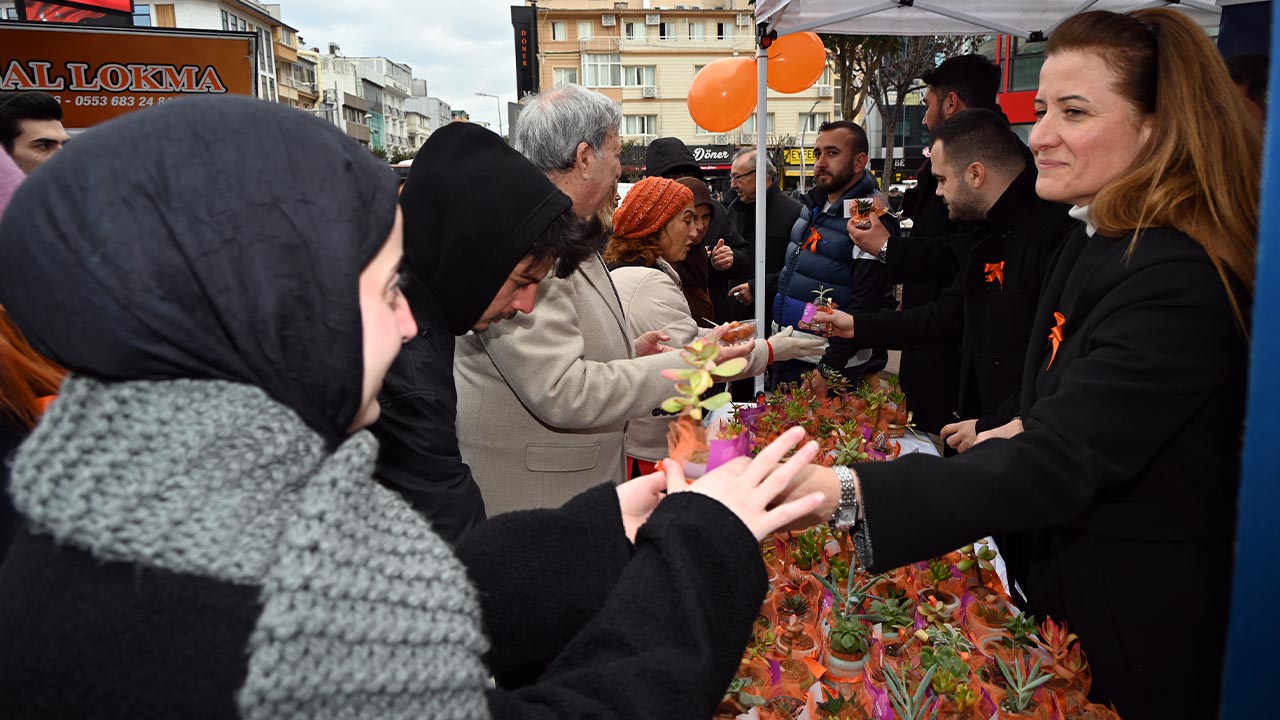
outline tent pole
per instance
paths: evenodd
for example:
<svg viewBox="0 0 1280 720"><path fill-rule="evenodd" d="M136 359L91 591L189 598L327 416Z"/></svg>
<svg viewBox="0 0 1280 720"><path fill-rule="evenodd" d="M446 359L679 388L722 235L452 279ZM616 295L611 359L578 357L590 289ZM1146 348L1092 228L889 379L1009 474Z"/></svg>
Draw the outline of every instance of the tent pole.
<svg viewBox="0 0 1280 720"><path fill-rule="evenodd" d="M767 134L767 70L768 50L762 41L766 37L763 23L757 35L757 83L756 136L755 211L754 226L755 230L754 299L758 342L762 341L771 334L771 328L765 327L766 214L767 176L768 161ZM754 385L756 394L764 390L764 374L755 376Z"/></svg>

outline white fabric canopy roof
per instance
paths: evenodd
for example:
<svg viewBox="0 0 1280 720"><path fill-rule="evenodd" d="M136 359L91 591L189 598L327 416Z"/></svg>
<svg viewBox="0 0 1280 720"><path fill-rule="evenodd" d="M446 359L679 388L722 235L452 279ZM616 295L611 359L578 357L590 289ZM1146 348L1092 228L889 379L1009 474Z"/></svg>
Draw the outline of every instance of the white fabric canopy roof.
<svg viewBox="0 0 1280 720"><path fill-rule="evenodd" d="M765 22L780 35L809 30L845 34L888 35L983 34L994 32L1041 39L1066 17L1089 10L1106 10L1124 12L1140 8L1172 5L1186 12L1199 24L1210 27L1217 25L1220 11L1212 0L1183 0L1176 2L1145 0L757 0L755 14L757 22Z"/></svg>

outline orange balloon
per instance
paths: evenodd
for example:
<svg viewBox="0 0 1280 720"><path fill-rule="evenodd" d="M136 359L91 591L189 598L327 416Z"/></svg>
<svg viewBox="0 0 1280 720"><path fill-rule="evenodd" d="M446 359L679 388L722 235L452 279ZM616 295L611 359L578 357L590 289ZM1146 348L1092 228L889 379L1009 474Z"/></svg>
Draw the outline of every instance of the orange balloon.
<svg viewBox="0 0 1280 720"><path fill-rule="evenodd" d="M689 91L687 102L690 114L698 125L713 132L726 132L741 126L751 114L756 107L755 86L756 71L754 59L746 57L718 59L703 67L694 78Z"/></svg>
<svg viewBox="0 0 1280 720"><path fill-rule="evenodd" d="M781 93L799 93L811 87L821 76L826 64L826 49L818 35L812 32L803 32L786 35L777 39L769 48L768 69L768 87Z"/></svg>

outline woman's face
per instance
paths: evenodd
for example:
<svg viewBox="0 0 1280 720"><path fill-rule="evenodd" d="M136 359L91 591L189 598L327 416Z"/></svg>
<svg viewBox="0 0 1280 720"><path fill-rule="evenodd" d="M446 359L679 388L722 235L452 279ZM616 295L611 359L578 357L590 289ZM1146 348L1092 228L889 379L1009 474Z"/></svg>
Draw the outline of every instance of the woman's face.
<svg viewBox="0 0 1280 720"><path fill-rule="evenodd" d="M677 213L661 230L659 234L662 256L666 260L672 264L684 260L697 235L694 230L695 224L694 206L690 203Z"/></svg>
<svg viewBox="0 0 1280 720"><path fill-rule="evenodd" d="M1030 146L1035 156L1038 173L1036 192L1042 199L1082 206L1090 204L1099 191L1132 167L1150 136L1151 118L1141 116L1134 105L1114 90L1116 76L1100 55L1083 51L1063 51L1047 57L1041 69L1039 88L1034 101L1038 119L1030 135Z"/></svg>
<svg viewBox="0 0 1280 720"><path fill-rule="evenodd" d="M417 327L399 283L399 269L403 253L402 215L397 206L394 225L383 247L364 269L359 278L359 289L363 331L364 366L361 403L351 427L352 432L372 424L377 420L380 410L377 399L383 380L402 345L417 333Z"/></svg>

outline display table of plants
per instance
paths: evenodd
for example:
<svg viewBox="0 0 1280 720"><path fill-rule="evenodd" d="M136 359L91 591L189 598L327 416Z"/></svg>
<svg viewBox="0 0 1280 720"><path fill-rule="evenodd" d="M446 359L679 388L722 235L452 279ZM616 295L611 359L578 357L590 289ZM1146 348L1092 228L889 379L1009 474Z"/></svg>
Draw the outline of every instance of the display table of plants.
<svg viewBox="0 0 1280 720"><path fill-rule="evenodd" d="M849 536L820 525L804 532L768 536L761 547L771 584L739 669L717 712L717 718L741 718L815 720L822 718L897 720L1024 718L1072 720L1117 718L1113 710L1087 701L1092 675L1077 638L1063 624L1018 613L996 571L997 551L980 541L941 557L873 576L858 571ZM728 397L701 398L714 377L733 375L735 360L716 365L717 346L696 344L685 350L690 369L669 373L682 396L669 400L667 410L681 413L669 436L672 456L694 466L713 467L732 455L753 453L788 428L800 424L822 445L821 461L830 464L893 460L901 450L898 439L913 431L904 395L893 379L857 388L814 374L755 405L716 412L708 423L701 416L723 406Z"/></svg>

